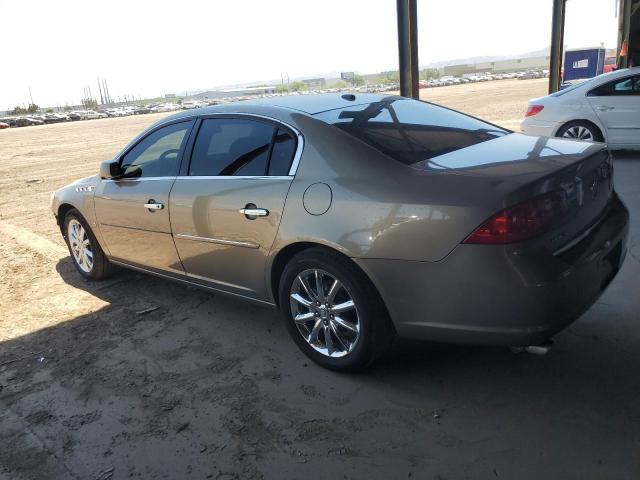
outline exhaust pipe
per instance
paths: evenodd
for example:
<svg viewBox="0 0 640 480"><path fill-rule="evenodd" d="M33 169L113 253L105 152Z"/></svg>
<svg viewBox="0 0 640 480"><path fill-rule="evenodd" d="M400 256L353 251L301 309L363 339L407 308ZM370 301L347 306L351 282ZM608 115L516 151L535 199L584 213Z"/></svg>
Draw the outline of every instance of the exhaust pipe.
<svg viewBox="0 0 640 480"><path fill-rule="evenodd" d="M515 347L509 347L513 353L519 353L526 352L531 354L536 355L542 356L547 354L553 345L553 341L549 340L538 345L523 346Z"/></svg>

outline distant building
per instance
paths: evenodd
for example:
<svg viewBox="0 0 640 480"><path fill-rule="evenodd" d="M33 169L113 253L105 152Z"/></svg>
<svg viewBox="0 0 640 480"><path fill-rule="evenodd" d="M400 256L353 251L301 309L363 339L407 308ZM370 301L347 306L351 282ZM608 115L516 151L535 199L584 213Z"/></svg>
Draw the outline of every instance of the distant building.
<svg viewBox="0 0 640 480"><path fill-rule="evenodd" d="M302 81L308 88L315 89L320 89L325 88L326 84L326 82L325 78L314 78L310 79L302 80Z"/></svg>
<svg viewBox="0 0 640 480"><path fill-rule="evenodd" d="M173 99L177 98L176 94L174 93L167 93L169 94L165 94L164 97L166 99Z"/></svg>
<svg viewBox="0 0 640 480"><path fill-rule="evenodd" d="M219 90L207 91L188 96L188 100L194 100L203 101L217 99L227 97L249 96L267 94L275 93L277 87L273 86L262 86L258 87L248 87L232 89Z"/></svg>
<svg viewBox="0 0 640 480"><path fill-rule="evenodd" d="M518 59L501 60L490 62L483 62L472 64L465 64L445 66L442 70L443 75L458 77L467 74L479 74L487 72L494 73L503 73L532 70L541 70L549 68L550 56L539 56L537 57L530 57Z"/></svg>

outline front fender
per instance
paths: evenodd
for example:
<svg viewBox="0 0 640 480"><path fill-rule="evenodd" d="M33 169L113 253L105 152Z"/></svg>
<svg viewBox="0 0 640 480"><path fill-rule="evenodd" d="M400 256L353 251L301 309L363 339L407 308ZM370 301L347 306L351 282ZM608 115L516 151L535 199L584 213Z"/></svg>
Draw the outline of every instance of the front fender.
<svg viewBox="0 0 640 480"><path fill-rule="evenodd" d="M71 208L78 210L88 224L103 250L108 254L108 250L104 241L100 233L94 207L94 197L95 191L101 179L97 175L90 177L84 178L57 190L52 194L50 207L64 236L65 234L63 230L64 218L63 212L67 211Z"/></svg>

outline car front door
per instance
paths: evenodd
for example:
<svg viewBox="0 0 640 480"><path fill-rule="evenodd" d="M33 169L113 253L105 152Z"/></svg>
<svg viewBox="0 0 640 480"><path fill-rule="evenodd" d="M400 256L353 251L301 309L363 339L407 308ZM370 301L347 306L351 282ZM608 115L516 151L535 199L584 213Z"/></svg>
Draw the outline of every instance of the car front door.
<svg viewBox="0 0 640 480"><path fill-rule="evenodd" d="M172 228L178 253L188 276L226 291L257 299L266 299L265 267L267 256L276 236L292 177L290 169L298 148L302 141L298 133L287 127L272 121L250 116L218 117L204 118L200 123L189 164L175 183L171 193L170 204Z"/></svg>
<svg viewBox="0 0 640 480"><path fill-rule="evenodd" d="M640 144L640 76L633 76L607 83L589 92L588 98L598 117L606 128L608 142L613 145L619 146Z"/></svg>
<svg viewBox="0 0 640 480"><path fill-rule="evenodd" d="M95 208L100 230L111 257L118 261L159 270L167 270L178 273L184 273L172 238L170 221L169 196L172 186L175 181L188 137L194 121L183 121L160 127L148 134L121 156L120 161L124 176L115 180L103 179L95 191Z"/></svg>

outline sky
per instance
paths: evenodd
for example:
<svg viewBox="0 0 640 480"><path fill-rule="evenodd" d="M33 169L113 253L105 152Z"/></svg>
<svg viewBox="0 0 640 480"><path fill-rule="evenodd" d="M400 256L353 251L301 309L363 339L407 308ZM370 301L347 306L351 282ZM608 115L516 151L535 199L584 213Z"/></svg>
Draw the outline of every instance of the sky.
<svg viewBox="0 0 640 480"><path fill-rule="evenodd" d="M395 0L108 0L0 0L0 30L3 46L0 55L0 111L29 103L29 86L35 103L41 106L78 104L83 95L83 87L88 84L97 97L97 76L107 79L112 99L127 95L150 97L230 85L279 79L320 76L332 72L349 71L372 73L398 68ZM552 0L418 0L418 32L420 65L446 60L479 56L515 55L544 48L550 44ZM616 47L617 29L615 0L567 0L565 43L569 48L604 45Z"/></svg>

